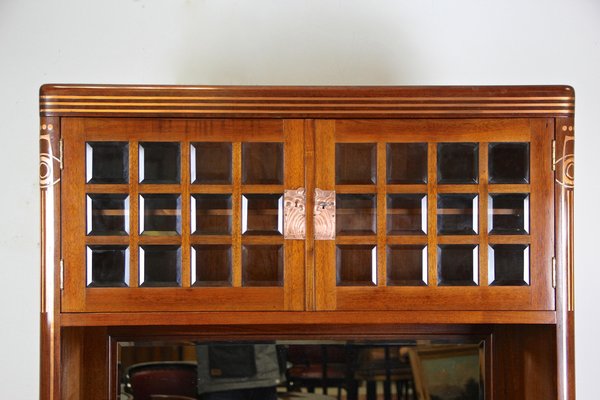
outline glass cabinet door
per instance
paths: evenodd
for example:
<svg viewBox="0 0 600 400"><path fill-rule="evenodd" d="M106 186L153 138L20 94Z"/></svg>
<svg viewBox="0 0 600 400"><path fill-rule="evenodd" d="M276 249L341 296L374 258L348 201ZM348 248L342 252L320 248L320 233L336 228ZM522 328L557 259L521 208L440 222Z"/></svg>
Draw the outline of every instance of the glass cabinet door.
<svg viewBox="0 0 600 400"><path fill-rule="evenodd" d="M283 240L283 191L304 186L304 135L302 121L263 120L158 120L124 119L115 120L66 118L63 124L65 166L62 189L65 279L62 303L63 311L110 312L114 311L209 310L296 310L304 308L304 240Z"/></svg>
<svg viewBox="0 0 600 400"><path fill-rule="evenodd" d="M542 119L502 120L354 120L320 121L316 123L316 158L315 187L335 192L335 240L315 240L316 286L317 308L323 310L554 310L554 291L552 285L553 238L547 233L552 231L553 212L551 149L552 123Z"/></svg>

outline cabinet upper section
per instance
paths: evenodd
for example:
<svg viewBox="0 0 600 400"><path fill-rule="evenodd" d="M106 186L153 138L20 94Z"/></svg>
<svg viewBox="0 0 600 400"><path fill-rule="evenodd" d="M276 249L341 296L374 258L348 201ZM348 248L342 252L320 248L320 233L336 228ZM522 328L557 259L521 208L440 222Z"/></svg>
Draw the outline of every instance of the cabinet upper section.
<svg viewBox="0 0 600 400"><path fill-rule="evenodd" d="M556 86L406 87L357 87L225 86L71 85L48 84L40 88L40 116L98 116L155 117L268 118L406 118L525 117L571 117L574 113L574 89L569 86Z"/></svg>

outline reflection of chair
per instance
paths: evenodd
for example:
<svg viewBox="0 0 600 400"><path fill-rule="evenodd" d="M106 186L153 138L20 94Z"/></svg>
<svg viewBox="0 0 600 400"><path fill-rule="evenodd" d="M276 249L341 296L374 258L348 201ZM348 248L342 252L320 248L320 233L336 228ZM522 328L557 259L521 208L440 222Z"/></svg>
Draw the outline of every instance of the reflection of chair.
<svg viewBox="0 0 600 400"><path fill-rule="evenodd" d="M128 368L126 378L127 382L127 386L136 400L173 399L197 399L197 367L195 363L185 362L150 362L132 365ZM157 395L171 396L169 397L157 397ZM182 397L172 397L174 396L184 396Z"/></svg>
<svg viewBox="0 0 600 400"><path fill-rule="evenodd" d="M349 399L356 398L356 382L351 378L348 349L344 346L328 345L290 345L287 354L287 360L293 365L287 372L288 390L293 391L299 391L305 388L310 393L314 393L316 388L322 388L324 394L327 394L329 388L336 388L338 399L340 399L342 389L347 390Z"/></svg>
<svg viewBox="0 0 600 400"><path fill-rule="evenodd" d="M378 398L377 393L377 387L378 383L382 383L383 387L383 398L386 400L392 400L392 384L396 384L396 398L399 400L408 400L413 398L414 390L412 390L413 382L411 367L406 359L400 356L399 347L382 345L373 347L367 346L359 351L357 371L355 375L357 380L366 380L367 400L374 400Z"/></svg>

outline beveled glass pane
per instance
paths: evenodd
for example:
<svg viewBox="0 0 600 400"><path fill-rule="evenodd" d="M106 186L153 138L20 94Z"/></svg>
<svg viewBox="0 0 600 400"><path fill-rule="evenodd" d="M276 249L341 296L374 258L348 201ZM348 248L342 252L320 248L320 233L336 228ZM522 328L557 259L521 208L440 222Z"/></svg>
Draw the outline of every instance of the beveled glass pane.
<svg viewBox="0 0 600 400"><path fill-rule="evenodd" d="M387 184L416 184L427 183L427 178L428 150L427 143L389 143L387 146Z"/></svg>
<svg viewBox="0 0 600 400"><path fill-rule="evenodd" d="M478 285L478 245L439 245L437 254L438 260L438 286L474 286Z"/></svg>
<svg viewBox="0 0 600 400"><path fill-rule="evenodd" d="M283 231L283 196L280 194L244 194L242 197L242 233L246 235L280 235Z"/></svg>
<svg viewBox="0 0 600 400"><path fill-rule="evenodd" d="M143 194L139 196L140 222L140 234L149 235L179 235L181 232L181 197L177 194Z"/></svg>
<svg viewBox="0 0 600 400"><path fill-rule="evenodd" d="M87 287L127 287L129 280L129 253L128 246L106 245L91 245L86 248Z"/></svg>
<svg viewBox="0 0 600 400"><path fill-rule="evenodd" d="M372 194L338 194L336 197L336 233L342 235L370 235L376 233L376 196Z"/></svg>
<svg viewBox="0 0 600 400"><path fill-rule="evenodd" d="M439 143L437 149L437 167L438 183L447 184L472 184L478 182L478 143Z"/></svg>
<svg viewBox="0 0 600 400"><path fill-rule="evenodd" d="M242 143L242 184L283 184L283 143L265 143L251 142L249 143Z"/></svg>
<svg viewBox="0 0 600 400"><path fill-rule="evenodd" d="M126 194L88 194L86 198L87 208L86 215L87 235L127 235L129 232L129 196Z"/></svg>
<svg viewBox="0 0 600 400"><path fill-rule="evenodd" d="M438 234L461 235L478 234L478 194L443 194L438 195L437 210L437 226Z"/></svg>
<svg viewBox="0 0 600 400"><path fill-rule="evenodd" d="M423 245L391 245L387 247L387 286L427 286L427 246Z"/></svg>
<svg viewBox="0 0 600 400"><path fill-rule="evenodd" d="M191 253L191 280L193 286L203 286L222 287L231 286L232 271L232 257L230 245L193 245Z"/></svg>
<svg viewBox="0 0 600 400"><path fill-rule="evenodd" d="M338 245L336 248L336 256L337 286L373 286L377 285L377 279L376 246L372 245Z"/></svg>
<svg viewBox="0 0 600 400"><path fill-rule="evenodd" d="M242 245L242 286L283 286L283 245Z"/></svg>
<svg viewBox="0 0 600 400"><path fill-rule="evenodd" d="M488 229L490 234L527 234L529 231L529 194L490 194L488 204Z"/></svg>
<svg viewBox="0 0 600 400"><path fill-rule="evenodd" d="M376 144L372 143L363 144L351 143L337 143L335 146L336 150L335 159L335 168L336 184L371 184L376 183Z"/></svg>
<svg viewBox="0 0 600 400"><path fill-rule="evenodd" d="M180 144L177 142L141 142L139 145L139 182L144 184L151 183L180 183Z"/></svg>
<svg viewBox="0 0 600 400"><path fill-rule="evenodd" d="M529 246L518 244L497 244L489 246L488 268L489 280L489 285L494 286L527 286L530 282L529 255Z"/></svg>
<svg viewBox="0 0 600 400"><path fill-rule="evenodd" d="M129 182L129 167L128 142L86 142L86 182L97 184L124 184Z"/></svg>
<svg viewBox="0 0 600 400"><path fill-rule="evenodd" d="M489 164L489 183L529 183L530 166L529 157L530 151L528 142L520 143L490 143L488 156Z"/></svg>
<svg viewBox="0 0 600 400"><path fill-rule="evenodd" d="M191 179L191 183L196 184L232 184L232 144L221 142L199 142L197 143L192 143L190 149Z"/></svg>
<svg viewBox="0 0 600 400"><path fill-rule="evenodd" d="M139 285L142 287L174 287L181 286L181 248L177 245L148 245L140 247L139 262Z"/></svg>
<svg viewBox="0 0 600 400"><path fill-rule="evenodd" d="M427 196L423 194L391 194L387 196L387 233L391 235L413 235L426 234L427 230Z"/></svg>
<svg viewBox="0 0 600 400"><path fill-rule="evenodd" d="M227 235L231 234L232 218L232 199L230 194L195 194L191 196L191 230L192 234L201 235Z"/></svg>

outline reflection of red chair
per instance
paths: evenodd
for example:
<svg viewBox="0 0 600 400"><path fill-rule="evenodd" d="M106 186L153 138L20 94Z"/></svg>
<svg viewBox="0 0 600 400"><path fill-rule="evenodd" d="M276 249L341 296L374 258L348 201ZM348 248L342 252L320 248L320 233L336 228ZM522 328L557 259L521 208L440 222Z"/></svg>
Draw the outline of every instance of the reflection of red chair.
<svg viewBox="0 0 600 400"><path fill-rule="evenodd" d="M301 391L303 387L310 393L314 393L316 388L322 388L324 394L327 394L329 388L337 388L338 399L341 399L341 389L347 390L350 398L356 398L356 383L352 378L350 372L350 363L351 358L346 347L337 345L290 345L287 352L287 361L293 365L287 372L288 390L293 391Z"/></svg>
<svg viewBox="0 0 600 400"><path fill-rule="evenodd" d="M183 362L151 362L132 365L127 371L127 385L135 400L150 400L162 397L156 397L156 395L171 396L182 396L193 399L197 399L197 367L195 363ZM165 397L169 399L178 397Z"/></svg>

